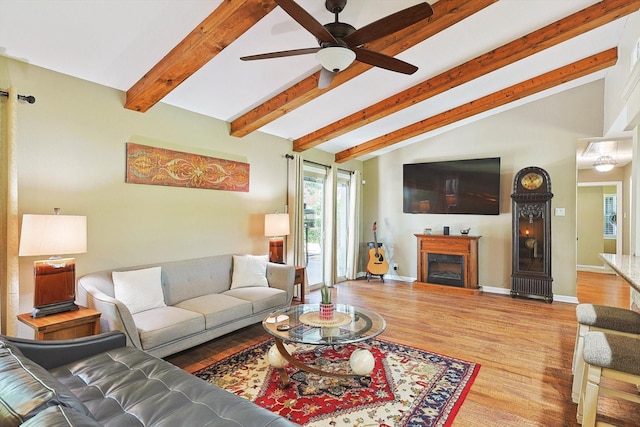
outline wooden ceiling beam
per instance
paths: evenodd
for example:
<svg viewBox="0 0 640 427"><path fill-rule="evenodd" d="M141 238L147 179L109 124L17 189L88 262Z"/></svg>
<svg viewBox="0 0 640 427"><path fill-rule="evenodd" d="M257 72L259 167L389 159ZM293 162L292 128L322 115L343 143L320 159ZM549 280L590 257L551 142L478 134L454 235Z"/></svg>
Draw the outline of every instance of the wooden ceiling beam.
<svg viewBox="0 0 640 427"><path fill-rule="evenodd" d="M640 9L640 0L604 0L491 51L451 69L410 88L328 125L294 141L293 146L294 151L303 151L377 120L494 71L529 56L632 13Z"/></svg>
<svg viewBox="0 0 640 427"><path fill-rule="evenodd" d="M369 70L371 66L356 61L353 65L336 75L330 87L322 90L318 88L319 71L290 87L279 94L232 121L230 135L242 137L277 119L334 88ZM499 0L439 0L433 6L434 14L428 19L428 23L420 22L398 32L365 45L369 49L393 56L421 42L494 3Z"/></svg>
<svg viewBox="0 0 640 427"><path fill-rule="evenodd" d="M552 71L522 82L460 106L404 127L400 129L335 154L336 163L342 163L379 150L408 139L468 118L473 116L496 108L567 82L613 66L617 61L617 48L607 50Z"/></svg>
<svg viewBox="0 0 640 427"><path fill-rule="evenodd" d="M203 66L276 7L275 0L235 0L223 1L218 7L159 62L126 92L125 108L137 111L145 112Z"/></svg>

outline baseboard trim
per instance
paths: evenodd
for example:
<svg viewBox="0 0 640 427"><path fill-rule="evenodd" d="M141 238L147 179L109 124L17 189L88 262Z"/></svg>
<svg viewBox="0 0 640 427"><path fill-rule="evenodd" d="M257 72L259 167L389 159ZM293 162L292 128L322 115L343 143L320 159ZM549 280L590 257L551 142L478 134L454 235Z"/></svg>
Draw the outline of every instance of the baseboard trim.
<svg viewBox="0 0 640 427"><path fill-rule="evenodd" d="M416 278L404 276L396 275L386 275L385 278L387 278L399 281L405 282L412 283L416 281Z"/></svg>
<svg viewBox="0 0 640 427"><path fill-rule="evenodd" d="M504 295L510 295L510 289L506 288L486 286L482 285L481 288L482 292L487 293L499 294ZM553 297L554 301L575 304L579 303L577 297L571 296L559 295L555 294ZM405 282L410 283L416 282L417 278L403 276L391 275L385 275L385 278L392 280ZM364 278L366 277L366 273L358 274L358 277ZM606 270L602 271L606 273Z"/></svg>
<svg viewBox="0 0 640 427"><path fill-rule="evenodd" d="M577 304L579 303L578 297L573 296L554 295L554 301L562 302L566 303Z"/></svg>
<svg viewBox="0 0 640 427"><path fill-rule="evenodd" d="M506 288L493 287L487 286L482 286L483 291L486 293L491 293L505 295L510 295L510 289ZM579 304L577 297L571 296L560 295L554 294L552 299L557 302L562 302L575 304Z"/></svg>
<svg viewBox="0 0 640 427"><path fill-rule="evenodd" d="M397 275L398 274L393 274L389 272L389 273L385 274L383 278L398 281L411 283L417 280L416 279L416 278L409 277ZM356 275L358 279L366 279L367 274L364 272L360 272ZM374 276L370 279L375 279L379 280L379 276Z"/></svg>
<svg viewBox="0 0 640 427"><path fill-rule="evenodd" d="M510 289L497 287L485 286L483 284L482 288L484 292L489 293L497 294L510 295Z"/></svg>
<svg viewBox="0 0 640 427"><path fill-rule="evenodd" d="M582 265L577 265L576 269L578 270L576 271L591 272L607 274L615 274L615 271L614 271L606 266L583 265Z"/></svg>

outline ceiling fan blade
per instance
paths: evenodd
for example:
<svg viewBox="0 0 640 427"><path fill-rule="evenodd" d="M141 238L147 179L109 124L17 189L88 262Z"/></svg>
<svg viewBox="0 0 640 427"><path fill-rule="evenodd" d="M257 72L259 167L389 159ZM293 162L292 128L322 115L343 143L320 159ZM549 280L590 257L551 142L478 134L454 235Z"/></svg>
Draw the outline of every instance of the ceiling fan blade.
<svg viewBox="0 0 640 427"><path fill-rule="evenodd" d="M290 50L273 52L269 53L259 54L241 57L240 59L244 61L266 59L293 56L299 55L310 54L318 52L322 48L318 47L313 48L309 48Z"/></svg>
<svg viewBox="0 0 640 427"><path fill-rule="evenodd" d="M330 85L334 78L337 73L335 72L330 71L323 67L321 69L319 78L318 83L318 88L320 89L324 89L330 86Z"/></svg>
<svg viewBox="0 0 640 427"><path fill-rule="evenodd" d="M356 60L378 67L397 72L405 74L414 74L418 69L418 67L393 57L376 52L360 48L355 48L351 49L356 53Z"/></svg>
<svg viewBox="0 0 640 427"><path fill-rule="evenodd" d="M292 0L276 0L276 3L288 14L321 42L337 45L339 43L330 32L311 15L305 10Z"/></svg>
<svg viewBox="0 0 640 427"><path fill-rule="evenodd" d="M360 46L368 42L373 41L405 28L431 16L433 14L433 10L429 4L424 2L392 14L367 25L344 37L343 40L349 47L355 47Z"/></svg>

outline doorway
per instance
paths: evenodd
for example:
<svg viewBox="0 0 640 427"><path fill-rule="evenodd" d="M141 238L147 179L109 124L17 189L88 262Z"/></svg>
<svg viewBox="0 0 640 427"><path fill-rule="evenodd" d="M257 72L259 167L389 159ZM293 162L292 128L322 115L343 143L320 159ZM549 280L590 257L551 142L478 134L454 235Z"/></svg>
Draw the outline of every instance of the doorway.
<svg viewBox="0 0 640 427"><path fill-rule="evenodd" d="M577 202L577 269L581 271L605 271L604 263L599 257L599 253L615 253L622 254L622 221L618 219L618 213L622 213L622 182L618 181L609 182L578 182Z"/></svg>

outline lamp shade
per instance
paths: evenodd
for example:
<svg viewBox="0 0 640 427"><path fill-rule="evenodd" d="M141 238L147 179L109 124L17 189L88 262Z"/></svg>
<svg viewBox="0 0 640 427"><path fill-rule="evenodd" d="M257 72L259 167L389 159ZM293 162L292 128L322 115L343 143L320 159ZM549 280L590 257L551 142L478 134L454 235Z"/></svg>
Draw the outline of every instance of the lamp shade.
<svg viewBox="0 0 640 427"><path fill-rule="evenodd" d="M320 49L316 54L316 56L321 65L326 69L333 72L338 72L347 68L355 60L356 56L355 52L345 47L330 46Z"/></svg>
<svg viewBox="0 0 640 427"><path fill-rule="evenodd" d="M270 237L281 236L285 236L290 234L289 225L289 214L277 214L265 214L265 236Z"/></svg>
<svg viewBox="0 0 640 427"><path fill-rule="evenodd" d="M19 256L54 255L87 253L87 217L70 215L45 215L23 214L19 251Z"/></svg>
<svg viewBox="0 0 640 427"><path fill-rule="evenodd" d="M599 171L600 172L606 172L611 170L615 167L617 163L613 157L607 155L603 156L598 157L598 158L594 164L595 169Z"/></svg>

